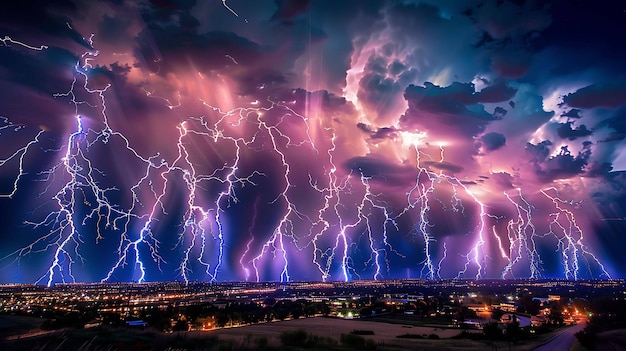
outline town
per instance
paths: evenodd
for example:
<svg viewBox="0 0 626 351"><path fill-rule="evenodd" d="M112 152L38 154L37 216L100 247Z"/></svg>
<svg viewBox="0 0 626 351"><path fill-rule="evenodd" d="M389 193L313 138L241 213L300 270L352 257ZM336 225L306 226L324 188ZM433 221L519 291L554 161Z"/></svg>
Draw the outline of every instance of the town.
<svg viewBox="0 0 626 351"><path fill-rule="evenodd" d="M60 284L50 287L34 285L0 285L0 316L18 318L35 317L36 326L25 327L17 325L0 327L0 339L7 343L17 339L38 338L60 331L111 328L123 330L145 330L165 334L185 332L210 332L284 321L323 317L335 320L357 320L365 322L384 322L404 326L427 326L443 332L443 337L462 336L472 339L512 339L523 340L525 334L547 334L559 327L581 323L603 312L598 301L608 301L623 305L626 300L625 280L595 280L581 281L559 280L445 280L403 279L382 281L258 283L233 282L217 283L198 282L185 284L178 282L156 283L100 283ZM420 339L425 336L405 332L404 337L410 339ZM432 339L441 338L437 333L425 335ZM365 330L356 326L354 330Z"/></svg>

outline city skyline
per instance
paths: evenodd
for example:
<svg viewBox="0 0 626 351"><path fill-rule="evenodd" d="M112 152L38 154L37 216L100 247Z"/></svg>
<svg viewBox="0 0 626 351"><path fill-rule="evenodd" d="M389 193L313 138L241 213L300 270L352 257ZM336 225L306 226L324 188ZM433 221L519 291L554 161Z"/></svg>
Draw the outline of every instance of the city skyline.
<svg viewBox="0 0 626 351"><path fill-rule="evenodd" d="M238 1L122 1L96 2L63 0L9 5L0 16L0 172L0 283L21 283L193 281L327 281L413 278L436 279L527 278L603 279L624 278L625 174L626 52L620 42L626 33L626 7L611 2L563 1L369 1L349 2L272 0L249 3Z"/></svg>

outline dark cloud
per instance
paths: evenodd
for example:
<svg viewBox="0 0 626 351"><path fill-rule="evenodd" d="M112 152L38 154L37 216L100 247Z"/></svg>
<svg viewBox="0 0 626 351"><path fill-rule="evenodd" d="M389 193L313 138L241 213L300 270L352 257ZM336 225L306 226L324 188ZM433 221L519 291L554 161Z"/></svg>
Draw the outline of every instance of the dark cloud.
<svg viewBox="0 0 626 351"><path fill-rule="evenodd" d="M527 143L525 150L530 157L530 162L535 163L540 163L544 162L549 155L551 151L550 152L550 147L553 143L547 140L541 142L537 144Z"/></svg>
<svg viewBox="0 0 626 351"><path fill-rule="evenodd" d="M622 107L613 112L611 116L608 119L604 120L598 124L597 128L607 127L612 130L607 137L600 141L604 142L619 141L626 138L626 107Z"/></svg>
<svg viewBox="0 0 626 351"><path fill-rule="evenodd" d="M503 102L512 99L515 95L517 91L515 88L508 86L504 83L497 83L499 84L490 85L486 87L479 92L475 94L475 101L481 103L494 103Z"/></svg>
<svg viewBox="0 0 626 351"><path fill-rule="evenodd" d="M532 57L528 52L522 50L514 51L507 51L504 50L494 53L491 64L493 71L502 77L507 78L520 78L524 76L531 67Z"/></svg>
<svg viewBox="0 0 626 351"><path fill-rule="evenodd" d="M18 85L22 85L39 92L51 95L64 92L68 89L66 84L72 80L72 71L74 67L79 60L79 57L66 49L57 47L52 47L42 51L13 50L12 48L0 46L0 65L3 69L3 79L10 81Z"/></svg>
<svg viewBox="0 0 626 351"><path fill-rule="evenodd" d="M523 35L527 33L538 32L543 30L551 24L552 18L550 14L540 2L529 1L520 3L512 1L489 0L478 4L466 11L466 14L473 18L476 22L478 26L488 33L491 38L498 39Z"/></svg>
<svg viewBox="0 0 626 351"><path fill-rule="evenodd" d="M507 110L503 108L498 106L494 110L493 116L497 119L501 119L506 115L508 111Z"/></svg>
<svg viewBox="0 0 626 351"><path fill-rule="evenodd" d="M128 31L132 24L132 22L129 18L125 18L116 16L116 17L109 16L105 14L102 19L98 26L98 40L110 43L117 43L121 44L127 42L129 35Z"/></svg>
<svg viewBox="0 0 626 351"><path fill-rule="evenodd" d="M389 73L396 76L405 71L406 66L397 60L394 60L387 68Z"/></svg>
<svg viewBox="0 0 626 351"><path fill-rule="evenodd" d="M398 187L405 187L414 182L417 173L414 167L407 165L400 165L394 162L390 162L389 158L381 155L371 154L367 156L355 157L347 160L344 167L354 173L371 179L371 181L381 183L387 186Z"/></svg>
<svg viewBox="0 0 626 351"><path fill-rule="evenodd" d="M581 137L585 137L591 135L592 131L588 129L585 125L581 125L575 128L572 128L572 122L568 122L564 123L560 123L557 129L558 136L564 139L574 140Z"/></svg>
<svg viewBox="0 0 626 351"><path fill-rule="evenodd" d="M397 137L397 132L395 128L391 127L384 127L373 130L369 125L362 123L358 123L357 128L368 134L368 138L375 143L381 140L388 139L393 139Z"/></svg>
<svg viewBox="0 0 626 351"><path fill-rule="evenodd" d="M530 162L533 164L535 172L542 181L546 182L550 182L556 179L567 179L584 173L587 164L591 155L591 148L592 144L589 142L584 142L581 151L576 155L571 154L567 146L562 146L558 154L554 156L548 157L551 151L549 147L553 144L547 140L536 145L528 142L526 150L530 157Z"/></svg>
<svg viewBox="0 0 626 351"><path fill-rule="evenodd" d="M563 97L563 102L572 107L585 109L590 108L601 107L616 108L626 104L626 83L613 83L609 84L592 84L567 95Z"/></svg>
<svg viewBox="0 0 626 351"><path fill-rule="evenodd" d="M463 167L459 165L453 164L449 162L443 161L444 162L426 161L422 161L421 165L440 170L450 171L448 172L453 173L459 173L463 171Z"/></svg>
<svg viewBox="0 0 626 351"><path fill-rule="evenodd" d="M626 138L626 134L622 133L614 132L612 132L605 138L598 141L599 142L611 142L624 140Z"/></svg>
<svg viewBox="0 0 626 351"><path fill-rule="evenodd" d="M310 4L310 0L274 0L278 8L272 16L271 20L286 20L294 18L308 10Z"/></svg>
<svg viewBox="0 0 626 351"><path fill-rule="evenodd" d="M144 62L149 62L153 71L163 74L181 69L188 69L191 62L200 70L204 72L214 69L224 69L236 65L229 56L234 58L239 65L248 66L260 65L260 61L267 60L264 50L258 44L231 32L211 32L203 34L193 34L187 33L176 27L153 27L141 33L138 39L140 43L142 57Z"/></svg>
<svg viewBox="0 0 626 351"><path fill-rule="evenodd" d="M533 48L532 44L537 35L548 27L552 21L551 15L546 7L540 2L530 1L522 3L511 1L504 1L494 0L477 3L464 11L464 15L468 16L482 32L480 39L476 42L475 47L487 50L490 54L492 70L501 77L508 78L523 78L533 63L532 56Z"/></svg>
<svg viewBox="0 0 626 351"><path fill-rule="evenodd" d="M561 114L562 117L577 118L577 119L582 117L580 113L581 113L581 110L577 109L571 109Z"/></svg>
<svg viewBox="0 0 626 351"><path fill-rule="evenodd" d="M610 162L599 162L593 161L588 163L585 169L587 177L608 177L613 168Z"/></svg>
<svg viewBox="0 0 626 351"><path fill-rule="evenodd" d="M490 132L480 137L479 147L483 147L487 152L494 151L503 147L506 143L506 136L502 134L494 132Z"/></svg>
<svg viewBox="0 0 626 351"><path fill-rule="evenodd" d="M73 76L72 71L79 58L67 50L57 47L52 47L43 51L32 51L0 46L0 90L4 93L0 94L0 116L10 116L15 123L23 123L44 128L50 128L58 132L62 131L73 121L69 117L75 114L71 104L59 104L53 95L66 93L71 85ZM92 100L88 97L84 97L88 101Z"/></svg>
<svg viewBox="0 0 626 351"><path fill-rule="evenodd" d="M477 104L482 99L474 91L473 84L456 82L446 87L439 87L427 81L423 86L410 85L406 88L404 96L408 103L409 107L407 111L400 119L400 125L404 128L424 128L430 131L435 131L439 129L454 129L456 133L468 136L473 136L482 132L487 124L497 118L485 111L482 105Z"/></svg>

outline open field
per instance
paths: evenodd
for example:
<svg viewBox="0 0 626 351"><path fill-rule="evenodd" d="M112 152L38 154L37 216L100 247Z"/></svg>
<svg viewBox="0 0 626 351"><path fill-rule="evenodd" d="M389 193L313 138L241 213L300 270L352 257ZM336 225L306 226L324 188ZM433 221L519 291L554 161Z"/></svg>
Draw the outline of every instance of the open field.
<svg viewBox="0 0 626 351"><path fill-rule="evenodd" d="M220 337L226 337L239 336L248 334L257 335L264 335L270 339L274 338L277 340L282 332L303 329L310 333L324 337L331 337L339 341L340 334L347 334L354 330L369 330L374 331L374 335L368 335L364 337L373 339L378 343L390 344L400 341L400 345L410 341L406 339L402 340L395 338L399 335L406 334L419 334L425 337L431 334L436 334L442 338L449 338L459 333L459 329L446 329L427 327L418 327L409 325L382 323L373 321L351 320L318 317L320 318L307 318L287 321L266 323L238 328L230 328L211 331L211 333Z"/></svg>
<svg viewBox="0 0 626 351"><path fill-rule="evenodd" d="M45 320L41 318L23 316L5 315L0 315L0 338L6 338L7 340L11 340L34 337L52 333L54 331L47 331L41 330L41 326Z"/></svg>
<svg viewBox="0 0 626 351"><path fill-rule="evenodd" d="M460 329L413 326L405 324L395 324L365 320L349 320L319 317L267 323L236 328L223 329L207 332L211 335L217 336L221 339L228 339L233 340L235 345L243 345L263 336L267 338L270 346L280 346L280 336L282 332L303 329L309 333L323 337L330 337L338 341L341 334L347 334L354 330L372 330L375 335L363 335L367 339L373 339L378 345L378 350L509 350L528 351L548 341L552 335L543 335L527 341L523 341L516 345L506 343L502 341L498 342L485 342L462 339L448 339L460 333ZM420 335L426 338L431 334L437 334L441 340L423 339L413 339L397 338L398 335L408 334Z"/></svg>
<svg viewBox="0 0 626 351"><path fill-rule="evenodd" d="M44 321L44 319L33 317L22 316L6 315L0 315L0 330L5 329L24 329L39 328Z"/></svg>

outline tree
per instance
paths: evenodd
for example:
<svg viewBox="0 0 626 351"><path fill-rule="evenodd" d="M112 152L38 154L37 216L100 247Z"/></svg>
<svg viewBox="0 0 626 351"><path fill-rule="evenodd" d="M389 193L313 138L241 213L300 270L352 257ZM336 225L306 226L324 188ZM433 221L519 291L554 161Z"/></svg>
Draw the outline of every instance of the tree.
<svg viewBox="0 0 626 351"><path fill-rule="evenodd" d="M289 310L286 308L278 308L276 311L276 317L281 321L285 319L289 316Z"/></svg>
<svg viewBox="0 0 626 351"><path fill-rule="evenodd" d="M494 308L491 315L491 318L497 321L501 319L501 317L505 314L503 313L505 312L498 308Z"/></svg>
<svg viewBox="0 0 626 351"><path fill-rule="evenodd" d="M469 318L477 318L476 312L475 311L470 309L466 306L462 306L459 312L459 318L457 318L461 321L464 321Z"/></svg>
<svg viewBox="0 0 626 351"><path fill-rule="evenodd" d="M170 317L166 311L162 311L155 307L149 309L142 312L140 316L144 321L148 323L149 326L161 331L169 329L171 325Z"/></svg>
<svg viewBox="0 0 626 351"><path fill-rule="evenodd" d="M267 322L271 322L274 318L274 314L270 311L272 310L266 309L265 312L264 317L266 321Z"/></svg>
<svg viewBox="0 0 626 351"><path fill-rule="evenodd" d="M303 314L303 310L299 307L298 307L291 310L291 314L294 320L295 319L299 319Z"/></svg>
<svg viewBox="0 0 626 351"><path fill-rule="evenodd" d="M330 306L326 303L325 302L318 305L318 306L319 311L324 315L322 316L327 316L329 315L331 311Z"/></svg>
<svg viewBox="0 0 626 351"><path fill-rule="evenodd" d="M538 315L541 305L539 301L533 299L533 296L527 293L521 295L519 300L520 306L517 311L522 313L526 313L532 315Z"/></svg>
<svg viewBox="0 0 626 351"><path fill-rule="evenodd" d="M513 316L513 320L512 322L507 324L506 329L506 335L508 340L510 341L517 342L520 338L521 334L521 330L519 326L519 322L514 313Z"/></svg>
<svg viewBox="0 0 626 351"><path fill-rule="evenodd" d="M223 327L227 324L230 319L230 317L225 312L221 311L216 314L216 323L219 328Z"/></svg>
<svg viewBox="0 0 626 351"><path fill-rule="evenodd" d="M185 320L178 320L172 329L174 331L188 331L189 329L189 325L187 321Z"/></svg>
<svg viewBox="0 0 626 351"><path fill-rule="evenodd" d="M564 321L560 307L555 305L551 307L550 312L547 317L548 320L550 324L556 325L560 325L564 324Z"/></svg>
<svg viewBox="0 0 626 351"><path fill-rule="evenodd" d="M304 307L304 314L306 317L310 317L315 315L316 309L314 305L310 304Z"/></svg>
<svg viewBox="0 0 626 351"><path fill-rule="evenodd" d="M229 318L230 316L231 324L241 324L242 322L242 313L241 313L237 311L230 313Z"/></svg>
<svg viewBox="0 0 626 351"><path fill-rule="evenodd" d="M372 315L372 309L368 307L363 307L359 312L360 316L363 317L367 317Z"/></svg>
<svg viewBox="0 0 626 351"><path fill-rule="evenodd" d="M269 298L264 299L263 304L268 307L271 307L275 305L276 303L276 299L272 297L267 297Z"/></svg>
<svg viewBox="0 0 626 351"><path fill-rule="evenodd" d="M501 338L502 334L502 332L499 327L497 322L492 322L484 325L483 329L483 333L487 339L493 340L497 340Z"/></svg>

